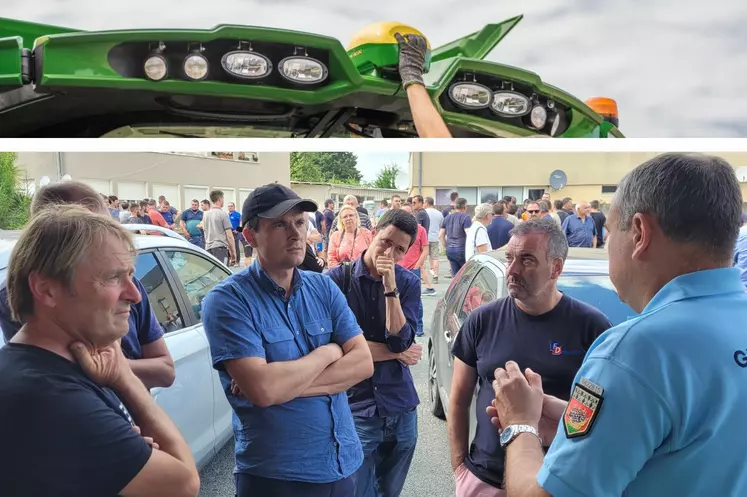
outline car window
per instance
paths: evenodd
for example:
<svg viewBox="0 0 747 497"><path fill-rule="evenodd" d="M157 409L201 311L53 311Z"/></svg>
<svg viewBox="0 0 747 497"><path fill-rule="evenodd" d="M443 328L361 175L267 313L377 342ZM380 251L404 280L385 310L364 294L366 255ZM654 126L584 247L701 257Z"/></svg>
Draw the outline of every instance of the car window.
<svg viewBox="0 0 747 497"><path fill-rule="evenodd" d="M496 299L498 295L498 290L502 285L502 281L500 285L494 271L487 267L483 267L476 276L466 290L461 306L457 310L458 317L461 323L476 309L482 305L492 301Z"/></svg>
<svg viewBox="0 0 747 497"><path fill-rule="evenodd" d="M165 254L171 263L186 292L196 320L201 323L202 302L207 293L221 281L231 275L213 261L193 253L181 251L166 251Z"/></svg>
<svg viewBox="0 0 747 497"><path fill-rule="evenodd" d="M173 290L167 280L163 269L153 253L144 253L137 256L135 267L135 275L140 281L146 290L151 307L159 322L166 333L172 332L184 328L184 320L180 313Z"/></svg>
<svg viewBox="0 0 747 497"><path fill-rule="evenodd" d="M638 315L626 304L621 301L608 275L562 275L558 280L557 288L563 293L595 307L605 315L614 326Z"/></svg>
<svg viewBox="0 0 747 497"><path fill-rule="evenodd" d="M449 302L449 313L459 314L459 307L464 299L464 297L473 278L478 271L483 266L476 260L472 260L467 262L457 274L445 297L446 302Z"/></svg>

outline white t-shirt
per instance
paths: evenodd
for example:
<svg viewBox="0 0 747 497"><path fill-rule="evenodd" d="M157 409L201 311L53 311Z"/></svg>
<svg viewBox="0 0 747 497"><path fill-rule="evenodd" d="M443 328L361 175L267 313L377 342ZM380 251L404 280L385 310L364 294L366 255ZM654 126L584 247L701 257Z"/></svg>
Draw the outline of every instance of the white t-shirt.
<svg viewBox="0 0 747 497"><path fill-rule="evenodd" d="M492 250L492 248L486 227L477 221L473 221L472 225L468 228L466 236L465 253L465 260L469 260L476 252L476 247L486 244L488 245L488 250Z"/></svg>

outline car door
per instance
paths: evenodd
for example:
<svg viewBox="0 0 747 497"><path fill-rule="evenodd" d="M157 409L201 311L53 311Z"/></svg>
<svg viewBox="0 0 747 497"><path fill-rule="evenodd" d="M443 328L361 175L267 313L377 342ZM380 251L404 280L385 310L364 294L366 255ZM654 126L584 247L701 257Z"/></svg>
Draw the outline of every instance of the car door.
<svg viewBox="0 0 747 497"><path fill-rule="evenodd" d="M163 249L162 254L174 270L174 276L183 293L190 312L195 331L208 343L202 323L202 302L208 292L214 288L217 284L231 275L230 271L213 258L199 252L186 249ZM232 426L232 416L233 412L223 390L218 373L212 366L212 360L208 345L206 349L205 363L210 372L210 381L212 385L212 408L211 421L215 435L214 446L216 452L220 450L233 433Z"/></svg>
<svg viewBox="0 0 747 497"><path fill-rule="evenodd" d="M439 383L446 393L450 392L453 368L453 356L451 351L454 339L458 333L461 325L456 314L457 302L462 302L466 291L481 266L480 260L474 259L469 261L457 275L445 299L445 306L442 337L435 338L444 346L437 348L437 368L439 372ZM447 396L443 398L448 405Z"/></svg>
<svg viewBox="0 0 747 497"><path fill-rule="evenodd" d="M203 464L214 456L213 396L213 384L210 365L207 340L186 313L186 308L180 290L166 261L156 250L139 253L136 262L136 275L144 285L152 308L165 332L165 340L175 364L175 381L169 388L153 388L151 392L158 405L168 414L186 440L197 463Z"/></svg>

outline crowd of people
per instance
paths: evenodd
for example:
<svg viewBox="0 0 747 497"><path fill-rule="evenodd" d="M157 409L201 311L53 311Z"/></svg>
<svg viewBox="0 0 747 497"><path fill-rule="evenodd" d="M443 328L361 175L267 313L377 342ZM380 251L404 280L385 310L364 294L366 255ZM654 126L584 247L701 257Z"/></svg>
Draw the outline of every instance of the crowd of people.
<svg viewBox="0 0 747 497"><path fill-rule="evenodd" d="M639 316L614 327L600 311L559 292L556 285L570 246L564 220L538 217L544 206L531 202L515 215L506 246L508 296L483 304L466 318L453 344L454 365L448 421L451 456L458 497L622 495L745 495L747 472L741 453L746 432L743 413L747 408L746 349L747 295L740 276L745 232L741 193L732 166L717 158L667 154L639 166L622 180L607 220L610 277L620 296ZM325 219L335 219L334 212L318 212L317 205L278 183L256 188L243 204L239 227L203 218L202 229L241 233L257 255L252 265L217 284L203 302L203 323L214 365L234 414L237 496L398 496L404 486L418 441L417 394L410 368L421 359L423 348L415 339L422 327L421 273L435 222L453 267L458 255L449 241L455 231L479 248L490 244L491 213L514 210L510 200L476 208L472 224L458 196L446 212L437 212L429 198L393 199L391 208L376 213L370 228L356 227L361 218L352 198L337 216L338 264L325 271L299 270L312 245L332 246ZM200 478L188 447L175 425L152 398L147 388L172 384L175 370L141 284L134 276L133 236L113 214L111 204L84 184L66 182L41 188L33 202L31 219L13 249L0 308L7 345L0 350L0 438L15 454L4 459L0 482L3 495L27 496L197 496ZM356 229L369 231L367 246L342 242L343 237L357 239ZM470 408L476 386L478 411L470 421ZM476 438L469 442L469 422L477 422ZM582 218L587 206L580 204L575 215ZM311 227L321 221L323 234Z"/></svg>

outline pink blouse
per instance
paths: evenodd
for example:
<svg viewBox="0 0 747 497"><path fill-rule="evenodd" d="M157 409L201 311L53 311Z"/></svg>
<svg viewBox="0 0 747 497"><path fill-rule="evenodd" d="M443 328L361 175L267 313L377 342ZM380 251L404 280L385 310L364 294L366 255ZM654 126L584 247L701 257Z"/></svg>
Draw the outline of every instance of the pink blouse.
<svg viewBox="0 0 747 497"><path fill-rule="evenodd" d="M330 269L340 265L342 262L353 261L359 257L368 247L372 243L373 233L366 228L358 227L355 233L349 233L342 231L336 231L331 234L328 250L328 266Z"/></svg>

